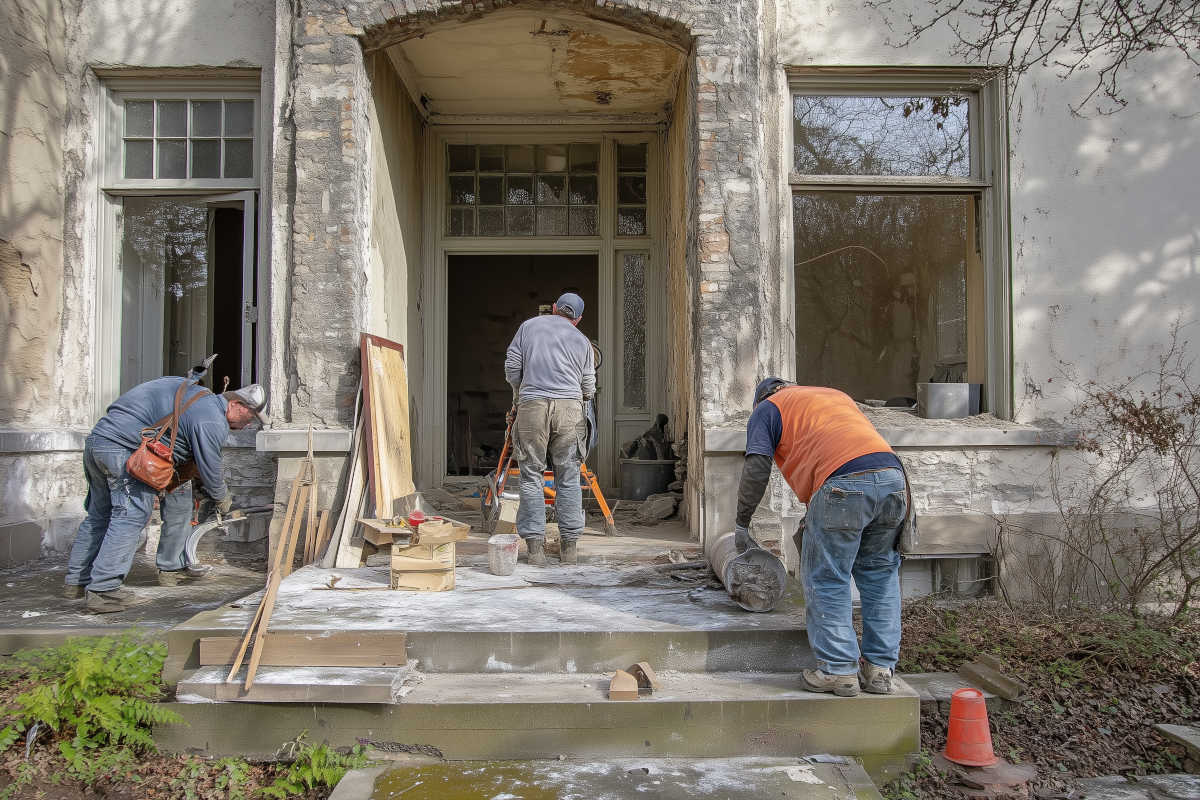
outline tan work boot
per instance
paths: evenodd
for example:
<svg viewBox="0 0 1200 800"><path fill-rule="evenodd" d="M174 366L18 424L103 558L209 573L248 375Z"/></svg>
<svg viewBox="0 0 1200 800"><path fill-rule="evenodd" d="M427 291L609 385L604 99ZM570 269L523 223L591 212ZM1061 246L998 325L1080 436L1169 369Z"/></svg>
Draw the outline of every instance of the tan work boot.
<svg viewBox="0 0 1200 800"><path fill-rule="evenodd" d="M124 587L105 592L86 592L88 610L94 613L111 613L120 612L145 602L148 598L143 597Z"/></svg>
<svg viewBox="0 0 1200 800"><path fill-rule="evenodd" d="M859 693L858 674L840 675L827 674L820 670L802 670L802 682L806 690L813 692L831 692L840 697L854 697Z"/></svg>
<svg viewBox="0 0 1200 800"><path fill-rule="evenodd" d="M181 570L165 571L159 570L158 575L158 582L160 586L169 587L174 587L188 581L197 580L207 577L211 574L212 569L211 565L191 565Z"/></svg>
<svg viewBox="0 0 1200 800"><path fill-rule="evenodd" d="M545 551L545 544L543 539L532 539L527 540L528 554L528 561L531 566L545 566L547 562Z"/></svg>
<svg viewBox="0 0 1200 800"><path fill-rule="evenodd" d="M573 540L569 541L561 541L560 546L560 560L563 565L576 565L578 562L578 550L576 541Z"/></svg>
<svg viewBox="0 0 1200 800"><path fill-rule="evenodd" d="M64 584L62 592L62 597L73 600L82 599L85 594L85 587L81 585L71 584Z"/></svg>
<svg viewBox="0 0 1200 800"><path fill-rule="evenodd" d="M892 678L893 674L892 670L874 665L862 658L860 662L860 669L858 675L858 683L865 692L877 694L891 694L893 690Z"/></svg>

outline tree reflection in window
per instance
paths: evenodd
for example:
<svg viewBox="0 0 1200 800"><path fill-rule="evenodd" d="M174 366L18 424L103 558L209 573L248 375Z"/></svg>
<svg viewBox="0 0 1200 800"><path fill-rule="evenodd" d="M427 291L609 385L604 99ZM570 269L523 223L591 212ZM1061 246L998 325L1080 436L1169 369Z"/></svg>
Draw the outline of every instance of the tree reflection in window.
<svg viewBox="0 0 1200 800"><path fill-rule="evenodd" d="M967 97L958 95L908 97L796 95L793 99L794 148L794 170L799 174L968 177L971 173L969 130L969 103Z"/></svg>

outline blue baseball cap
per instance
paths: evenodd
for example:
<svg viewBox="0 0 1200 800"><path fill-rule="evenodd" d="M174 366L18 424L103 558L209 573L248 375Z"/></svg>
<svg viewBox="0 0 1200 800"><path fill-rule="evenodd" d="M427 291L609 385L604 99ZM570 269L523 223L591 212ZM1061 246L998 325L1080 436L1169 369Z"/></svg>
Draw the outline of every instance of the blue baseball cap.
<svg viewBox="0 0 1200 800"><path fill-rule="evenodd" d="M559 312L568 312L571 319L578 319L583 315L584 309L584 301L580 296L574 293L568 292L561 295L557 300L556 305Z"/></svg>

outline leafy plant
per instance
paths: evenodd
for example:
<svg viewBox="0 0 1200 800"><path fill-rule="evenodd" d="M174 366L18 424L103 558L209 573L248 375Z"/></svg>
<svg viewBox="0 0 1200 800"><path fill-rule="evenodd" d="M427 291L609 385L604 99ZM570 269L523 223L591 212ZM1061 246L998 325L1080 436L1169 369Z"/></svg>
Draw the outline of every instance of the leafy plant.
<svg viewBox="0 0 1200 800"><path fill-rule="evenodd" d="M283 799L321 787L334 787L350 769L360 768L367 763L363 748L357 745L345 756L325 744L315 745L304 741L308 731L304 731L293 741L284 746L284 752L291 755L292 759L284 774L278 777L272 785L262 789L261 794L266 797Z"/></svg>
<svg viewBox="0 0 1200 800"><path fill-rule="evenodd" d="M0 730L0 751L12 746L36 724L44 725L63 736L58 745L72 775L88 783L130 764L135 753L155 750L150 726L181 721L178 715L154 704L161 695L160 678L167 645L128 634L117 637L76 638L59 647L16 655L8 671L22 671L32 687L15 698L13 705L0 710L5 725Z"/></svg>

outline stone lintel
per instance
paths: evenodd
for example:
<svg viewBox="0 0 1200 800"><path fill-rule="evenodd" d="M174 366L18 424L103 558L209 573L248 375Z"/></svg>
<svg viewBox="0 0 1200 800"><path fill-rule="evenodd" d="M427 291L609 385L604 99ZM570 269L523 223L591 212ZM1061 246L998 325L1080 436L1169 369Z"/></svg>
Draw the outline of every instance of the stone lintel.
<svg viewBox="0 0 1200 800"><path fill-rule="evenodd" d="M308 429L270 429L258 431L253 445L258 452L268 454L276 457L306 453L308 448ZM313 430L313 454L324 453L340 454L348 452L351 446L352 432L346 428Z"/></svg>

